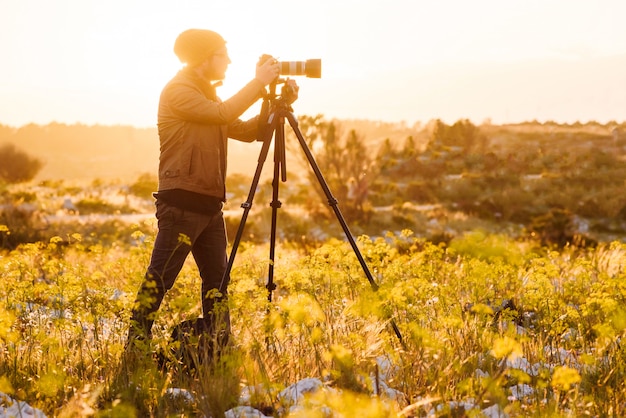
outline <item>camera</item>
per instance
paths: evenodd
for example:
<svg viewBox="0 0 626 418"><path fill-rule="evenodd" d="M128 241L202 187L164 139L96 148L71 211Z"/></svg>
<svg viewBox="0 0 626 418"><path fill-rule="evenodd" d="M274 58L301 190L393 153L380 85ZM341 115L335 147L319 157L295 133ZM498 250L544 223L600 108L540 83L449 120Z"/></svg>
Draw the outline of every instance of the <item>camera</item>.
<svg viewBox="0 0 626 418"><path fill-rule="evenodd" d="M321 59L309 59L305 61L277 61L280 67L280 75L287 76L301 76L303 75L309 78L321 78ZM260 63L262 63L269 59L274 59L271 55L263 55L260 59Z"/></svg>

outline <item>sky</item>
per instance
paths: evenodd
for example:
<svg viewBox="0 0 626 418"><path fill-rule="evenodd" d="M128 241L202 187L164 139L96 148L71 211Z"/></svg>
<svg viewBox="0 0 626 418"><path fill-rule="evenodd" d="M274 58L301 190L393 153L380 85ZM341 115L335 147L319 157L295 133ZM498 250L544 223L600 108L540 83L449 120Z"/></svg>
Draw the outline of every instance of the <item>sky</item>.
<svg viewBox="0 0 626 418"><path fill-rule="evenodd" d="M155 126L158 97L163 86L182 67L173 52L174 38L186 28L214 29L225 37L232 62L218 94L225 100L254 77L255 64L262 54L269 54L282 61L322 60L322 79L297 77L301 95L294 105L294 113L345 119L364 119L412 123L440 119L448 123L467 118L474 122L513 123L535 120L564 123L626 121L626 1L620 0L437 0L322 0L310 1L288 0L107 0L0 0L0 124L15 126L50 123ZM260 102L245 113L244 118L258 112Z"/></svg>

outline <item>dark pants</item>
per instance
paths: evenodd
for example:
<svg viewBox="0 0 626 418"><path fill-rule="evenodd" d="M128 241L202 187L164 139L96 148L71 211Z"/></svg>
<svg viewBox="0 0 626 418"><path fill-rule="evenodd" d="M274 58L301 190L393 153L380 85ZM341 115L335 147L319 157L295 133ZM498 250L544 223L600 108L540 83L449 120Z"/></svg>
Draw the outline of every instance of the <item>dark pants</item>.
<svg viewBox="0 0 626 418"><path fill-rule="evenodd" d="M202 305L203 317L221 328L228 333L230 329L230 319L226 304L219 304L219 308L214 309L216 303L226 299L229 277L222 279L227 266L227 257L226 253L227 239L222 210L210 215L195 213L174 207L158 200L156 214L158 222L158 230L150 263L143 283L138 292L131 318L131 326L128 340L150 338L155 315L158 310L167 291L171 289L190 251L197 265L202 282Z"/></svg>

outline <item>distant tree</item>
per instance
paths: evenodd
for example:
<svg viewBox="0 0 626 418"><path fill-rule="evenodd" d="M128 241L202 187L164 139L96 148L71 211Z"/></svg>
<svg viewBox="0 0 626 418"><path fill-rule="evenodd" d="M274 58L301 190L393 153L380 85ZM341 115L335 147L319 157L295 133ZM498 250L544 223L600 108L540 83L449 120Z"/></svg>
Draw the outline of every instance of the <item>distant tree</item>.
<svg viewBox="0 0 626 418"><path fill-rule="evenodd" d="M19 149L13 144L8 144L0 145L0 179L8 183L16 183L25 182L33 179L38 173L43 166L43 164L40 160L29 155L25 152Z"/></svg>
<svg viewBox="0 0 626 418"><path fill-rule="evenodd" d="M395 156L396 152L395 148L390 139L386 138L383 142L383 143L380 147L378 153L378 157Z"/></svg>
<svg viewBox="0 0 626 418"><path fill-rule="evenodd" d="M412 157L416 155L418 150L416 142L413 136L408 136L405 141L404 144L402 152L402 156L406 158L407 157Z"/></svg>
<svg viewBox="0 0 626 418"><path fill-rule="evenodd" d="M299 127L334 197L340 202L342 210L347 216L359 218L363 218L370 184L380 171L374 155L366 144L364 137L354 130L350 130L347 134L343 133L338 123L324 120L321 115L312 117L308 116L299 117ZM307 172L309 182L317 186L319 182L314 172L310 168ZM322 199L322 203L326 201L326 197L321 187L314 187ZM298 150L296 152L304 157L303 153ZM302 160L308 166L310 162Z"/></svg>
<svg viewBox="0 0 626 418"><path fill-rule="evenodd" d="M431 146L440 147L440 146L451 147L460 147L465 152L480 150L485 144L486 140L485 136L481 133L479 128L473 124L468 120L460 120L449 126L440 120L437 120L432 137Z"/></svg>
<svg viewBox="0 0 626 418"><path fill-rule="evenodd" d="M397 152L394 147L389 138L386 138L380 146L376 156L376 160L379 167L383 171L398 164L397 157Z"/></svg>

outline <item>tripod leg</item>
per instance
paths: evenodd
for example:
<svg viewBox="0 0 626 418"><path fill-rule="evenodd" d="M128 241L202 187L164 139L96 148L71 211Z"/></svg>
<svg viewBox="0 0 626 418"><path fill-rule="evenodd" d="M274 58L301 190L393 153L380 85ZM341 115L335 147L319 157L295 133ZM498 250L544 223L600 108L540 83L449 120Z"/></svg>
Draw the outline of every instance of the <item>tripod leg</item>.
<svg viewBox="0 0 626 418"><path fill-rule="evenodd" d="M279 199L279 188L280 180L286 181L285 158L284 125L284 118L279 116L274 134L275 143L274 156L274 169L272 185L272 200L271 205L272 209L270 243L268 277L268 281L266 287L268 291L268 301L272 303L272 294L276 287L273 279L274 273L275 248L277 224L277 216L278 210L282 205Z"/></svg>
<svg viewBox="0 0 626 418"><path fill-rule="evenodd" d="M329 187L320 170L298 126L297 120L291 112L286 112L285 117L287 118L292 129L296 135L310 165L314 172L319 183L322 188L330 206L333 210L358 260L373 290L377 291L379 287L372 275L340 210L338 206L338 201L332 194ZM392 318L390 323L401 344L404 346L403 339L399 329Z"/></svg>
<svg viewBox="0 0 626 418"><path fill-rule="evenodd" d="M236 235L234 239L232 249L229 258L227 266L222 279L222 287L229 277L245 227L248 215L252 207L254 195L258 186L263 166L268 156L272 136L271 133L276 127L278 118L274 117L272 120L270 128L267 132L267 136L264 141L258 159L258 163L251 185L247 199L241 206L244 210L242 217L240 221Z"/></svg>

